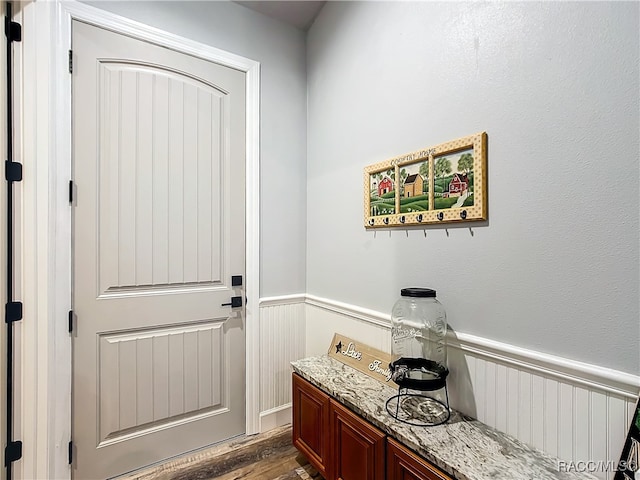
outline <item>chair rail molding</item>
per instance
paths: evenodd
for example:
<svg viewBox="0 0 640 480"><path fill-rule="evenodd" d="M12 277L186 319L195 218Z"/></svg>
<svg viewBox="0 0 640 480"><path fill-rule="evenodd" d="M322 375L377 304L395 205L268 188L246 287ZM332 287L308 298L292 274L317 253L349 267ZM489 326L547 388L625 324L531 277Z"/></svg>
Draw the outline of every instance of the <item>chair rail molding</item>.
<svg viewBox="0 0 640 480"><path fill-rule="evenodd" d="M259 303L260 307L279 305L296 304L305 302L306 296L304 293L297 293L299 294L279 295L281 296L261 297Z"/></svg>
<svg viewBox="0 0 640 480"><path fill-rule="evenodd" d="M553 376L598 388L633 399L638 397L640 389L640 376L532 350L460 332L449 330L447 334L447 343L452 347L471 353L515 366L529 369L549 376ZM307 294L306 299L306 304L356 319L375 326L390 330L391 326L391 315L338 301Z"/></svg>
<svg viewBox="0 0 640 480"><path fill-rule="evenodd" d="M370 324L390 329L391 327L391 318L390 314L386 314L369 309L346 303L328 299L309 294L306 294L306 303L326 310L345 315L364 321Z"/></svg>

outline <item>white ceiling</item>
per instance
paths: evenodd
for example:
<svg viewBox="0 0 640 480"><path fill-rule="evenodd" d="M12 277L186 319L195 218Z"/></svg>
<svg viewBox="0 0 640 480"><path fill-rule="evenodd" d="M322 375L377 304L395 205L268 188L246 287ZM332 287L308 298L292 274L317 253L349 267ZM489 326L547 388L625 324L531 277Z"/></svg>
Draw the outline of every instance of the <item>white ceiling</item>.
<svg viewBox="0 0 640 480"><path fill-rule="evenodd" d="M324 1L283 1L259 0L257 1L236 1L234 2L258 12L281 21L305 31L310 27L320 10L326 2Z"/></svg>

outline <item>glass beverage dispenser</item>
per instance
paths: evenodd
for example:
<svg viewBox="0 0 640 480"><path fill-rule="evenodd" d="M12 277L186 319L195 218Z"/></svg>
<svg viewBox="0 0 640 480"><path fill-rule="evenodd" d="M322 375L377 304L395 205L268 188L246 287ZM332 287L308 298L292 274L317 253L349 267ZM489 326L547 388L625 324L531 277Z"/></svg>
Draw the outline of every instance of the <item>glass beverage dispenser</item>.
<svg viewBox="0 0 640 480"><path fill-rule="evenodd" d="M424 288L403 288L401 292L401 297L395 304L392 311L391 347L392 359L390 366L393 381L398 385L399 390L397 395L389 399L386 406L388 413L398 420L414 425L423 426L438 425L447 421L450 415L446 378L448 374L447 361L446 335L447 331L446 314L443 306L436 298L436 290ZM445 402L439 398L443 389Z"/></svg>

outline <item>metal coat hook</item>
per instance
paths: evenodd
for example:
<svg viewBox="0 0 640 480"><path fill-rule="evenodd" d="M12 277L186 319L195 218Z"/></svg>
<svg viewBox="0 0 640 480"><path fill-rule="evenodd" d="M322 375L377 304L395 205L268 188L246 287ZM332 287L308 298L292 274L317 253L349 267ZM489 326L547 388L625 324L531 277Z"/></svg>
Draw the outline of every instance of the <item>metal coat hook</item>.
<svg viewBox="0 0 640 480"><path fill-rule="evenodd" d="M442 221L444 217L444 216L443 212L439 212L437 215L438 220Z"/></svg>
<svg viewBox="0 0 640 480"><path fill-rule="evenodd" d="M420 222L424 221L423 220L423 214L419 214L417 217L417 221Z"/></svg>
<svg viewBox="0 0 640 480"><path fill-rule="evenodd" d="M467 215L467 211L465 210L464 210L460 212L460 216L463 220L466 219Z"/></svg>
<svg viewBox="0 0 640 480"><path fill-rule="evenodd" d="M405 215L401 216L399 220L400 220L400 223L405 223L405 216L403 216Z"/></svg>

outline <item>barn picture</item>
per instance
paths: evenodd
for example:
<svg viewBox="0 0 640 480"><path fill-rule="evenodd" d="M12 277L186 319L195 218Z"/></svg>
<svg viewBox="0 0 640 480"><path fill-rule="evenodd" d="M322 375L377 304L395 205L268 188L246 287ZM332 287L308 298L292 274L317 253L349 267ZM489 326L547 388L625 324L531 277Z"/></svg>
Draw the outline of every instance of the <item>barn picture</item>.
<svg viewBox="0 0 640 480"><path fill-rule="evenodd" d="M385 176L380 182L378 185L378 196L381 196L390 192L393 191L393 183L390 178Z"/></svg>
<svg viewBox="0 0 640 480"><path fill-rule="evenodd" d="M469 183L467 175L463 174L459 174L455 173L449 185L449 196L459 196L464 194L468 189L468 183Z"/></svg>
<svg viewBox="0 0 640 480"><path fill-rule="evenodd" d="M374 216L387 215L395 213L395 199L394 182L387 172L374 172L369 175L369 192L370 196L369 207L369 215Z"/></svg>
<svg viewBox="0 0 640 480"><path fill-rule="evenodd" d="M434 159L434 205L435 209L461 208L474 205L474 153L473 149L467 149L465 150L444 154Z"/></svg>

